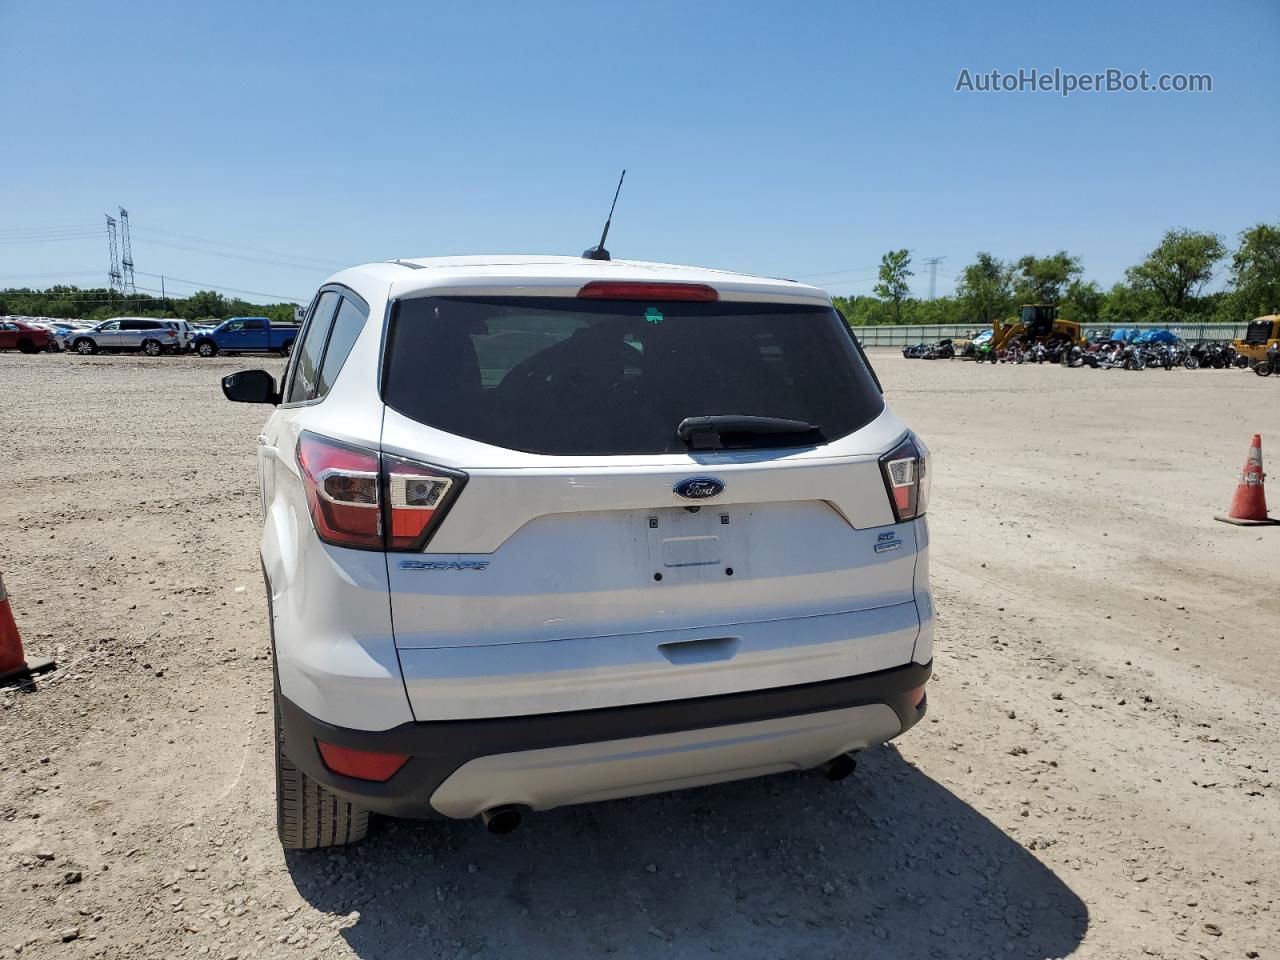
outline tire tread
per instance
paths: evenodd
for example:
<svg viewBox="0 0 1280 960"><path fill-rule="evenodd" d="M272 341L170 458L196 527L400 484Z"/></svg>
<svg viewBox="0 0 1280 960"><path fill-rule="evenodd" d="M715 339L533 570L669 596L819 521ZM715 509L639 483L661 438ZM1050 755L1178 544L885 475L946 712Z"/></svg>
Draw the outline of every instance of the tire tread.
<svg viewBox="0 0 1280 960"><path fill-rule="evenodd" d="M277 705L276 720L277 825L281 843L287 849L312 849L352 843L364 839L368 831L369 811L342 799L309 777L295 766L283 752L283 738Z"/></svg>

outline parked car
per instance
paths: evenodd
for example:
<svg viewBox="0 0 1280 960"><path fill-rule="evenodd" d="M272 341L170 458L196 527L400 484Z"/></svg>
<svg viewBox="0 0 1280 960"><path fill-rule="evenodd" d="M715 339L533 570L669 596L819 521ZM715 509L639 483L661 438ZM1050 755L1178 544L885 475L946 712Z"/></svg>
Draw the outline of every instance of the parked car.
<svg viewBox="0 0 1280 960"><path fill-rule="evenodd" d="M163 320L162 323L174 330L177 335L173 352L183 353L193 349L196 337L196 332L192 325L186 320Z"/></svg>
<svg viewBox="0 0 1280 960"><path fill-rule="evenodd" d="M62 343L64 349L72 350L82 355L90 355L100 352L139 351L151 356L158 356L166 352L179 352L182 348L179 328L174 326L178 321L123 317L107 320L87 330L73 331L64 337Z"/></svg>
<svg viewBox="0 0 1280 960"><path fill-rule="evenodd" d="M201 357L213 357L220 353L261 352L275 352L286 356L292 350L299 328L292 324L274 324L267 317L235 317L225 321L209 331L198 333L194 340L194 349Z"/></svg>
<svg viewBox="0 0 1280 960"><path fill-rule="evenodd" d="M52 334L47 330L29 323L10 319L0 321L0 350L15 350L30 354L50 349L56 349L56 342Z"/></svg>
<svg viewBox="0 0 1280 960"><path fill-rule="evenodd" d="M822 767L833 780L850 773L856 752L896 737L923 717L935 618L927 578L928 452L889 408L866 357L824 291L799 283L686 267L562 257L483 257L373 263L341 272L320 288L281 384L263 370L241 371L222 379L228 399L276 405L257 442L265 517L260 543L274 649L279 837L287 848L322 847L364 837L370 811L397 816L482 817L491 833L512 830L527 810L690 787L775 772Z"/></svg>

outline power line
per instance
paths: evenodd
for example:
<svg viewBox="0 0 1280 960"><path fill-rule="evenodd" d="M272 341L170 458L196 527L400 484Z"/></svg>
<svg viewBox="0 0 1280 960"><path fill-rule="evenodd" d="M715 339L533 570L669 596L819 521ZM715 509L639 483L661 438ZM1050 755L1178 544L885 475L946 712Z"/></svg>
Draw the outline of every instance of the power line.
<svg viewBox="0 0 1280 960"><path fill-rule="evenodd" d="M38 243L85 240L90 239L99 239L103 236L101 230L76 235L40 237L17 239L0 239L0 243L7 244L20 244L25 245Z"/></svg>
<svg viewBox="0 0 1280 960"><path fill-rule="evenodd" d="M858 268L851 268L843 270L831 271L823 273L800 274L795 275L794 279L801 279L840 275L852 273L860 273L870 271L878 271L880 265Z"/></svg>
<svg viewBox="0 0 1280 960"><path fill-rule="evenodd" d="M57 301L82 302L116 302L134 300L154 300L159 298L153 297L130 297L123 295L106 298L82 297L45 290L41 291L20 291L10 290L9 295L15 298L38 297ZM279 302L304 302L307 298L233 288L163 275L138 272L142 275L184 283L204 289L219 292L241 293L270 298L274 298ZM140 286L135 290L147 291L152 294L165 294L164 290L160 288ZM186 297L168 297L164 299L186 299Z"/></svg>
<svg viewBox="0 0 1280 960"><path fill-rule="evenodd" d="M205 253L249 262L311 271L336 271L345 265L314 256L290 253L238 243L204 238L189 234L141 226L136 232L150 243L191 252ZM101 236L101 229L75 225L64 227L31 227L0 230L0 243L22 243L88 239ZM125 217L121 217L121 230L123 231ZM187 242L177 244L174 239Z"/></svg>
<svg viewBox="0 0 1280 960"><path fill-rule="evenodd" d="M310 298L248 290L217 285L199 281L184 279L168 274L153 274L139 271L141 275L158 279L162 277L169 281L173 281L213 290L233 292L265 297L272 297L280 299L281 301L302 302Z"/></svg>
<svg viewBox="0 0 1280 960"><path fill-rule="evenodd" d="M87 276L96 276L100 274L100 270L86 270L82 271L57 271L41 273L28 273L0 274L0 279L18 279L33 278Z"/></svg>
<svg viewBox="0 0 1280 960"><path fill-rule="evenodd" d="M311 256L283 252L239 243L216 240L151 227L139 228L141 232L148 235L154 234L165 237L235 250L247 251L272 257L314 263L328 269L341 269L341 265L325 259Z"/></svg>
<svg viewBox="0 0 1280 960"><path fill-rule="evenodd" d="M77 223L62 225L45 225L25 227L16 227L0 228L0 235L55 232L79 230L96 229L96 226L86 223Z"/></svg>
<svg viewBox="0 0 1280 960"><path fill-rule="evenodd" d="M274 266L306 271L312 273L334 271L341 268L334 265L324 266L303 264L249 255L227 252L147 238L147 243L170 248L193 252L262 265Z"/></svg>

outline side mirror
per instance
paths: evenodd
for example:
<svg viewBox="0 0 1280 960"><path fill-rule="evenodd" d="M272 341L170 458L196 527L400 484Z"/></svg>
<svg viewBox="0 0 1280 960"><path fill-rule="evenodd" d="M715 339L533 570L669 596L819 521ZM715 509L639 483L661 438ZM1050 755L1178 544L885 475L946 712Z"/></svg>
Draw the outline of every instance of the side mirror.
<svg viewBox="0 0 1280 960"><path fill-rule="evenodd" d="M236 402L279 404L281 399L273 376L264 370L249 370L234 373L224 377L221 382L224 395L228 400Z"/></svg>

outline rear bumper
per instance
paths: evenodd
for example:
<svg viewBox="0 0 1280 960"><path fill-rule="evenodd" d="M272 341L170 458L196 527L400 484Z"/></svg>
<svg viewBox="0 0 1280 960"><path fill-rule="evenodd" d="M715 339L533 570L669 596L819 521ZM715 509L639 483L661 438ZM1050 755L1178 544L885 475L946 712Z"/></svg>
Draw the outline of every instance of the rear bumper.
<svg viewBox="0 0 1280 960"><path fill-rule="evenodd" d="M380 813L401 817L470 816L490 806L518 802L539 809L583 801L635 795L815 766L838 754L875 745L905 732L924 715L926 704L919 691L931 674L931 665L910 664L869 674L766 690L599 709L500 718L406 723L386 731L370 732L337 727L312 717L282 696L280 702L285 754L310 777L346 799ZM410 755L411 759L385 784L365 781L329 772L320 758L316 740L350 748Z"/></svg>

